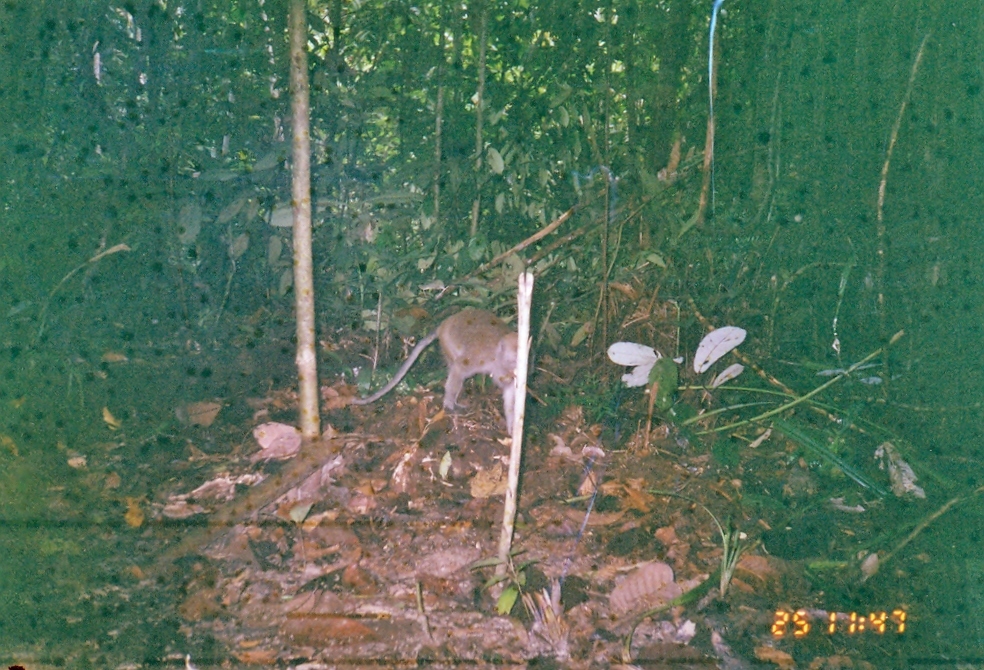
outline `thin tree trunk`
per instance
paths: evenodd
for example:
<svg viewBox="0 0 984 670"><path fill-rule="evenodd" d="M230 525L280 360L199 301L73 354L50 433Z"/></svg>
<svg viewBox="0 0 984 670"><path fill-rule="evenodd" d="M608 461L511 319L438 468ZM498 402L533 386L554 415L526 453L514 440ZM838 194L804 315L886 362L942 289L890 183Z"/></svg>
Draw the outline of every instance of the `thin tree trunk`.
<svg viewBox="0 0 984 670"><path fill-rule="evenodd" d="M297 338L296 364L298 368L300 429L304 440L314 441L320 437L317 367L315 351L315 331L311 220L310 177L309 86L306 52L307 43L306 0L291 0L289 20L290 44L290 79L292 95L292 134L293 138L292 179L294 280Z"/></svg>
<svg viewBox="0 0 984 670"><path fill-rule="evenodd" d="M472 208L470 237L474 238L477 234L480 210L481 188L482 184L481 171L484 145L483 140L483 115L486 66L487 32L487 22L488 12L487 8L483 8L480 23L480 47L478 69L478 85L476 95L476 147L475 151L476 193Z"/></svg>
<svg viewBox="0 0 984 670"><path fill-rule="evenodd" d="M444 75L445 43L444 30L439 20L438 24L440 32L438 49L440 61L437 76L437 93L435 107L435 163L433 192L434 200L434 217L435 223L440 222L440 200L442 165L442 138L444 95Z"/></svg>

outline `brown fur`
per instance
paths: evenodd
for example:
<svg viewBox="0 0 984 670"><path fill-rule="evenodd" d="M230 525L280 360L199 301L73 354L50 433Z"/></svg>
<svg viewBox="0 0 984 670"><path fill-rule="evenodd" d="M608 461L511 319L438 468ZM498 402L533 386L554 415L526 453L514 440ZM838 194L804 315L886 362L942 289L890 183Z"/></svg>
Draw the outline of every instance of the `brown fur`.
<svg viewBox="0 0 984 670"><path fill-rule="evenodd" d="M351 404L364 405L376 401L395 387L407 373L423 350L435 340L439 339L448 369L443 406L448 410L455 410L465 380L477 374L488 374L503 394L503 412L507 425L511 430L515 392L514 373L517 355L518 336L491 312L474 309L466 309L445 319L435 330L420 341L390 382L371 396L353 400Z"/></svg>

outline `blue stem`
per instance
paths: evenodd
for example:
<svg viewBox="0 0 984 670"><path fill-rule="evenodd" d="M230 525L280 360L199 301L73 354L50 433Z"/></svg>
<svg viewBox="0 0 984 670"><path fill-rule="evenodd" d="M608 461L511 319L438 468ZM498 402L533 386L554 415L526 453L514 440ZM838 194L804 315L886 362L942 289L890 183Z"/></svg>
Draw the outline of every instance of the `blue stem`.
<svg viewBox="0 0 984 670"><path fill-rule="evenodd" d="M725 0L715 0L712 7L712 13L710 22L709 39L708 74L709 104L709 119L712 124L714 121L714 51L714 38L719 10ZM715 201L715 184L713 144L714 139L712 134L709 150L711 151L711 178L712 212L713 212Z"/></svg>

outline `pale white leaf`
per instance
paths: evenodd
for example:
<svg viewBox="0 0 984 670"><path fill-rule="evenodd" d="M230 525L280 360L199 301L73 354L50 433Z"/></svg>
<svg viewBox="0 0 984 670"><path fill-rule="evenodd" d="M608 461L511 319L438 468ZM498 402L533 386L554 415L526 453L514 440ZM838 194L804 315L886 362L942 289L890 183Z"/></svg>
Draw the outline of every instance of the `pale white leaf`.
<svg viewBox="0 0 984 670"><path fill-rule="evenodd" d="M446 480L452 464L452 457L450 451L446 451L441 460L439 466L439 474L442 480Z"/></svg>
<svg viewBox="0 0 984 670"><path fill-rule="evenodd" d="M651 347L633 342L615 342L607 349L607 354L610 360L618 365L631 366L637 366L647 364L651 367L653 363L663 357Z"/></svg>
<svg viewBox="0 0 984 670"><path fill-rule="evenodd" d="M243 193L223 209L216 218L216 223L221 224L227 223L237 216L249 200L249 191Z"/></svg>
<svg viewBox="0 0 984 670"><path fill-rule="evenodd" d="M770 427L761 434L747 446L752 449L756 448L766 441L771 436L772 432L772 428Z"/></svg>
<svg viewBox="0 0 984 670"><path fill-rule="evenodd" d="M714 330L706 335L701 342L694 357L694 369L698 374L706 371L718 360L743 342L747 334L744 329L732 326L727 326Z"/></svg>
<svg viewBox="0 0 984 670"><path fill-rule="evenodd" d="M279 262L283 249L283 240L277 235L272 235L270 238L268 243L267 258L268 265L272 267Z"/></svg>
<svg viewBox="0 0 984 670"><path fill-rule="evenodd" d="M737 363L730 366L720 373L709 385L710 388L716 388L729 381L739 376L744 371L744 366Z"/></svg>
<svg viewBox="0 0 984 670"><path fill-rule="evenodd" d="M270 226L277 228L291 228L293 225L293 211L290 204L278 205L273 209L269 222Z"/></svg>
<svg viewBox="0 0 984 670"><path fill-rule="evenodd" d="M504 210L505 206L505 199L506 201L505 193L498 193L495 199L495 209L497 213L502 214Z"/></svg>
<svg viewBox="0 0 984 670"><path fill-rule="evenodd" d="M629 373L622 375L621 380L629 387L639 387L647 385L650 373L656 361L652 362L634 367Z"/></svg>
<svg viewBox="0 0 984 670"><path fill-rule="evenodd" d="M178 217L178 238L182 245L189 246L194 244L201 229L203 217L201 208L196 203L190 203L183 206L180 211Z"/></svg>
<svg viewBox="0 0 984 670"><path fill-rule="evenodd" d="M282 298L293 285L293 270L289 268L284 270L280 277L278 284L278 295Z"/></svg>
<svg viewBox="0 0 984 670"><path fill-rule="evenodd" d="M309 502L308 503L298 504L294 506L290 509L289 516L295 523L299 524L304 521L314 504Z"/></svg>
<svg viewBox="0 0 984 670"><path fill-rule="evenodd" d="M863 576L862 582L875 574L876 574L879 568L879 557L876 552L872 552L861 562L860 570Z"/></svg>
<svg viewBox="0 0 984 670"><path fill-rule="evenodd" d="M230 244L228 252L230 257L234 260L238 260L245 252L248 248L250 239L248 233L243 233L234 238Z"/></svg>
<svg viewBox="0 0 984 670"><path fill-rule="evenodd" d="M500 153L494 147L489 147L488 152L488 162L490 167L495 174L501 174L504 170L504 160Z"/></svg>

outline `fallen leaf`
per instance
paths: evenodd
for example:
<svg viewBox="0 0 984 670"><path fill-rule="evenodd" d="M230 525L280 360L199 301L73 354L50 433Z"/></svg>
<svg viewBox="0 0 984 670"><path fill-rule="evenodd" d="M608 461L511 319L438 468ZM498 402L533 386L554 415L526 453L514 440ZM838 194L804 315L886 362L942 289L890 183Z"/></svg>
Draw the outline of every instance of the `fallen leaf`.
<svg viewBox="0 0 984 670"><path fill-rule="evenodd" d="M730 366L723 371L713 380L709 386L711 388L716 388L729 381L739 376L744 370L744 366L740 364L736 363Z"/></svg>
<svg viewBox="0 0 984 670"><path fill-rule="evenodd" d="M139 498L127 497L125 498L128 509L124 517L125 522L132 528L138 528L144 523L145 517L140 505L141 500Z"/></svg>
<svg viewBox="0 0 984 670"><path fill-rule="evenodd" d="M175 409L175 415L182 424L187 425L193 425L207 428L212 425L222 407L222 403L211 401L202 401L181 406Z"/></svg>
<svg viewBox="0 0 984 670"><path fill-rule="evenodd" d="M231 652L240 662L249 665L276 665L277 655L276 650L266 649L256 649L252 650L239 652Z"/></svg>
<svg viewBox="0 0 984 670"><path fill-rule="evenodd" d="M590 527L608 526L621 521L625 514L624 510L605 513L594 511L588 517L587 526ZM567 509L565 513L568 519L581 523L585 516L585 512L577 509Z"/></svg>
<svg viewBox="0 0 984 670"><path fill-rule="evenodd" d="M738 346L745 340L747 333L744 329L732 326L726 326L710 332L703 338L694 357L693 365L695 372L702 373L709 369L716 361Z"/></svg>
<svg viewBox="0 0 984 670"><path fill-rule="evenodd" d="M778 559L771 559L770 557L753 554L743 554L736 567L736 574L742 574L758 580L760 588L768 583L777 581L780 576Z"/></svg>
<svg viewBox="0 0 984 670"><path fill-rule="evenodd" d="M261 460L284 460L292 457L298 453L301 447L302 439L300 432L296 427L281 423L269 422L258 426L252 431L262 450L253 455L250 460L254 463Z"/></svg>
<svg viewBox="0 0 984 670"><path fill-rule="evenodd" d="M121 478L118 474L114 472L110 472L106 477L104 485L104 489L109 490L118 488L121 484Z"/></svg>
<svg viewBox="0 0 984 670"><path fill-rule="evenodd" d="M69 458L67 462L68 466L74 469L83 469L87 467L87 456L83 455L77 455Z"/></svg>
<svg viewBox="0 0 984 670"><path fill-rule="evenodd" d="M189 518L196 515L205 513L205 509L201 505L189 503L186 499L176 499L165 505L162 511L163 515L168 518L178 520Z"/></svg>
<svg viewBox="0 0 984 670"><path fill-rule="evenodd" d="M15 442L12 438L4 434L0 434L0 445L9 451L10 451L13 456L19 456L19 452Z"/></svg>
<svg viewBox="0 0 984 670"><path fill-rule="evenodd" d="M234 478L227 475L217 477L204 483L192 491L187 497L197 500L212 499L223 501L230 501L235 495L236 485L253 486L264 479L263 475L247 473Z"/></svg>
<svg viewBox="0 0 984 670"><path fill-rule="evenodd" d="M755 655L758 660L772 663L778 666L781 670L792 669L796 667L795 661L791 655L785 652L766 645L762 645L755 648Z"/></svg>
<svg viewBox="0 0 984 670"><path fill-rule="evenodd" d="M872 552L861 562L860 569L863 576L862 582L866 580L878 572L880 565L879 555L875 552Z"/></svg>
<svg viewBox="0 0 984 670"><path fill-rule="evenodd" d="M111 352L106 352L102 355L101 360L102 362L111 363L117 363L128 362L128 358L125 354L117 352L113 352L109 351Z"/></svg>
<svg viewBox="0 0 984 670"><path fill-rule="evenodd" d="M508 480L501 462L496 462L491 468L479 470L470 481L470 492L473 498L482 499L505 494L508 484Z"/></svg>
<svg viewBox="0 0 984 670"><path fill-rule="evenodd" d="M637 387L646 385L648 381L650 372L657 361L661 359L662 355L651 347L631 342L616 342L608 348L607 355L614 363L625 366L632 366L632 370L620 379L629 387Z"/></svg>
<svg viewBox="0 0 984 670"><path fill-rule="evenodd" d="M890 477L892 493L898 497L911 497L924 499L926 495L923 489L915 483L918 479L910 465L903 459L892 443L886 441L877 447L874 458L879 459L879 469L887 469Z"/></svg>
<svg viewBox="0 0 984 670"><path fill-rule="evenodd" d="M107 406L102 409L102 417L104 421L111 430L115 430L119 429L122 425L121 421L115 418L108 408Z"/></svg>
<svg viewBox="0 0 984 670"><path fill-rule="evenodd" d="M772 428L770 427L762 433L748 445L751 450L758 447L770 437L772 433Z"/></svg>
<svg viewBox="0 0 984 670"><path fill-rule="evenodd" d="M373 630L358 620L348 617L343 614L326 613L315 616L289 616L286 622L281 625L280 631L296 643L317 646L323 646L337 644L339 640L362 642L375 638Z"/></svg>
<svg viewBox="0 0 984 670"><path fill-rule="evenodd" d="M650 562L641 566L621 580L613 589L609 597L609 603L613 611L620 614L639 611L660 606L681 595L683 591L681 587L674 583L674 575L671 566L661 562Z"/></svg>
<svg viewBox="0 0 984 670"><path fill-rule="evenodd" d="M300 524L308 514L313 506L313 503L308 502L308 503L294 505L289 512L290 517L295 523Z"/></svg>

